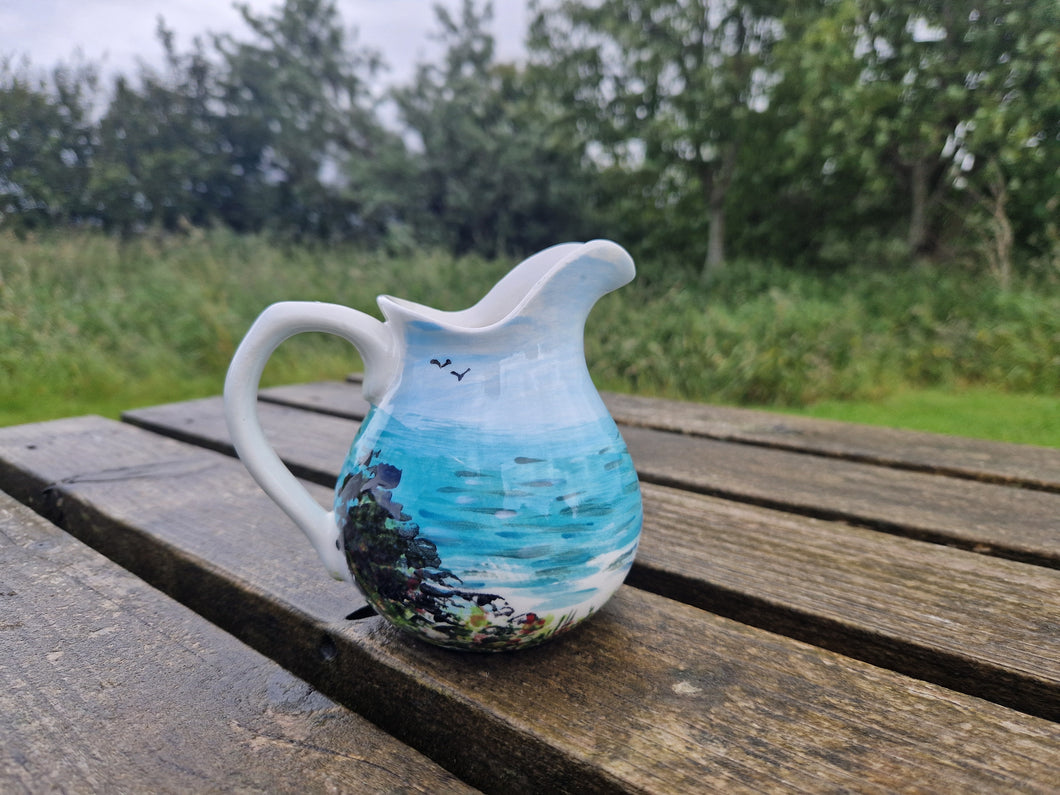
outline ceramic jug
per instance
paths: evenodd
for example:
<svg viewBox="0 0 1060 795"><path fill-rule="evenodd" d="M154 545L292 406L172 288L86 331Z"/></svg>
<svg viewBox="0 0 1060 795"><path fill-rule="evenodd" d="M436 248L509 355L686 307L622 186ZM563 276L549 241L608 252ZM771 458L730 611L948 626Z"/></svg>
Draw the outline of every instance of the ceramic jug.
<svg viewBox="0 0 1060 795"><path fill-rule="evenodd" d="M484 651L528 647L566 631L599 610L625 579L638 545L643 513L637 476L623 440L590 379L583 351L584 322L597 299L634 278L634 263L625 250L609 241L555 245L520 263L471 308L449 313L385 295L377 298L385 322L341 305L287 301L269 306L254 323L235 354L225 384L225 414L235 448L253 477L308 536L330 574L358 585L375 610L399 628L446 647ZM352 342L364 361L363 395L371 405L340 472L331 512L322 508L285 467L266 441L255 410L258 384L268 357L284 339L303 331L328 331Z"/></svg>

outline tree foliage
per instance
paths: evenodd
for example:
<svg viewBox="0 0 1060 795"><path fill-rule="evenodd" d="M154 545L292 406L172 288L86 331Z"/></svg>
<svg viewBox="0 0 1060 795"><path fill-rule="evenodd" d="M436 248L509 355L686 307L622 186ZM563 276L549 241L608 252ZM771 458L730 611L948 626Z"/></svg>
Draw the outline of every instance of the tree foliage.
<svg viewBox="0 0 1060 795"><path fill-rule="evenodd" d="M358 209L355 197L336 189L341 183L339 178L352 159L371 157L385 136L377 118L369 85L372 76L379 66L379 56L368 48L358 48L342 24L333 0L289 0L270 16L255 16L246 5L240 9L255 38L244 43L227 36L217 41L226 68L217 85L222 118L233 144L243 143L245 154L255 158L250 169L262 176L273 205L269 216L296 233L328 237L338 235L356 221Z"/></svg>
<svg viewBox="0 0 1060 795"><path fill-rule="evenodd" d="M835 147L855 156L854 171L866 184L902 191L907 245L914 254L934 250L944 232L944 211L952 206L956 190L970 185L980 190L992 182L991 168L1013 168L1020 162L1041 161L1045 149L1054 149L1058 141L1056 64L1060 49L1057 26L1060 16L1056 1L981 0L971 4L954 0L908 0L899 4L883 0L845 0L832 4L812 28L818 42L827 47L827 58L812 50L804 51L804 97L827 108L828 131ZM835 75L837 66L845 69L846 79L837 84L826 78Z"/></svg>
<svg viewBox="0 0 1060 795"><path fill-rule="evenodd" d="M782 31L779 15L782 4L771 0L607 0L590 6L570 0L538 15L534 43L539 58L557 63L563 73L567 101L586 108L593 119L600 156L653 174L655 181L689 196L693 205L682 209L706 220L706 228L698 230L706 242L706 266L713 269L723 263L728 192L737 176L743 146L767 105L771 79L770 50Z"/></svg>
<svg viewBox="0 0 1060 795"><path fill-rule="evenodd" d="M91 180L92 213L105 228L128 234L146 224L174 230L182 223L202 225L219 218L237 227L239 218L225 214L225 208L245 202L250 183L244 184L231 169L225 141L212 108L212 84L216 71L199 41L187 55L176 52L172 33L160 25L159 36L165 51L165 71L161 74L143 66L136 85L122 76L116 80L111 101L96 130L96 147Z"/></svg>
<svg viewBox="0 0 1060 795"><path fill-rule="evenodd" d="M580 154L560 134L532 77L512 66L495 63L493 38L486 29L492 15L489 4L481 12L471 0L465 0L458 18L439 6L437 13L445 54L441 65L421 64L411 85L394 92L401 119L415 143L411 157L414 185L409 186L414 203L406 220L423 235L460 253L475 251L491 256L530 251L579 233L585 204L579 172Z"/></svg>
<svg viewBox="0 0 1060 795"><path fill-rule="evenodd" d="M93 153L92 106L98 83L97 71L89 65L58 66L47 76L34 76L29 64L0 58L0 226L11 225L29 229L72 222L84 209Z"/></svg>
<svg viewBox="0 0 1060 795"><path fill-rule="evenodd" d="M180 50L171 31L159 25L164 66L118 77L103 96L96 67L79 63L42 73L9 58L0 61L0 228L23 230L66 225L98 226L121 233L211 225L304 238L351 239L374 245L435 246L490 256L523 254L562 239L610 236L627 242L641 258L715 273L726 261L749 258L838 267L857 260L978 259L1004 283L1020 262L1060 263L1060 4L1051 0L537 0L524 64L499 63L495 55L489 3L465 0L457 10L436 9L441 58L420 64L410 82L385 92L380 84L382 60L341 20L334 0L287 0L265 15L243 8L244 33L205 37Z"/></svg>

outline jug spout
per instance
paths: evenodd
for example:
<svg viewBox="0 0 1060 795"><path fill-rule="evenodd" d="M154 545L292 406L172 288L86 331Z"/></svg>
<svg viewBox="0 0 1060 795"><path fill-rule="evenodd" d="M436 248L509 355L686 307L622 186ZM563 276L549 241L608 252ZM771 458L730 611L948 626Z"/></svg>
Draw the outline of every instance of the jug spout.
<svg viewBox="0 0 1060 795"><path fill-rule="evenodd" d="M571 323L582 324L593 306L600 297L630 282L636 274L632 258L621 246L609 240L595 240L587 243L565 243L553 246L528 258L515 267L472 307L459 311L442 311L388 295L380 296L378 302L385 318L398 324L420 321L454 331L475 331L502 326L510 321L547 320L552 328L570 327Z"/></svg>
<svg viewBox="0 0 1060 795"><path fill-rule="evenodd" d="M499 304L507 293L509 302L515 299L510 315L545 323L554 328L581 329L593 305L604 295L630 282L635 277L635 267L631 257L620 245L608 240L596 240L581 244L565 244L548 249L525 261L497 284L481 303L492 300L495 292ZM510 278L514 284L506 284Z"/></svg>

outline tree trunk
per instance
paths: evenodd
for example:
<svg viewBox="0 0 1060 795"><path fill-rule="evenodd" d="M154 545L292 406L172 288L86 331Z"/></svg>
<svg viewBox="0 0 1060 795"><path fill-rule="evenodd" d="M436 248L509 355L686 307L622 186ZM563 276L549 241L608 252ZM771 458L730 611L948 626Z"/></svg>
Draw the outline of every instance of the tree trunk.
<svg viewBox="0 0 1060 795"><path fill-rule="evenodd" d="M708 240L707 255L703 275L707 276L716 272L723 267L725 259L724 243L725 231L725 210L723 205L717 206L712 205L709 209L708 218Z"/></svg>
<svg viewBox="0 0 1060 795"><path fill-rule="evenodd" d="M1012 256L1014 233L1007 209L1009 194L1007 180L996 160L990 160L985 169L985 190L980 191L973 185L969 187L969 192L987 217L981 224L974 217L972 222L981 240L981 247L990 270L1002 289L1007 290L1011 285L1013 265Z"/></svg>
<svg viewBox="0 0 1060 795"><path fill-rule="evenodd" d="M928 179L928 164L924 158L918 157L912 162L910 176L911 186L911 208L907 238L907 242L910 253L914 255L921 253L925 248L927 240L927 208L929 192Z"/></svg>
<svg viewBox="0 0 1060 795"><path fill-rule="evenodd" d="M702 273L705 278L715 273L723 267L725 262L726 208L727 195L734 176L738 148L736 144L730 144L724 147L720 163L703 163L701 174L707 201L708 215L708 237L707 254Z"/></svg>

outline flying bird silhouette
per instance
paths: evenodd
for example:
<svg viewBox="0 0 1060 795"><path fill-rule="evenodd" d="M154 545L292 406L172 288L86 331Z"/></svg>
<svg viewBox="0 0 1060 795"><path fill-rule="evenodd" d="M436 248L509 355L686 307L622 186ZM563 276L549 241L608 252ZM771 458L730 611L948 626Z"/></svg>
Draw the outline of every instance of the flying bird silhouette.
<svg viewBox="0 0 1060 795"><path fill-rule="evenodd" d="M450 375L451 374L457 377L458 381L462 381L462 378L471 370L468 368L462 373L458 373L454 371L450 371Z"/></svg>
<svg viewBox="0 0 1060 795"><path fill-rule="evenodd" d="M436 365L440 370L447 366L451 365L451 359L447 358L444 363L439 361L438 359L434 359L430 360L430 363Z"/></svg>

